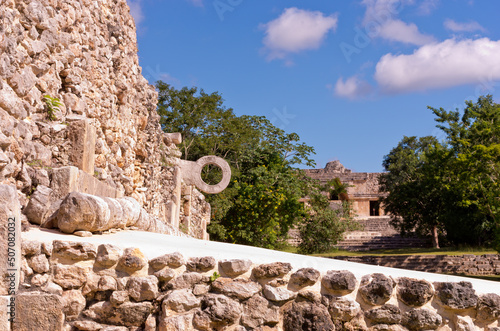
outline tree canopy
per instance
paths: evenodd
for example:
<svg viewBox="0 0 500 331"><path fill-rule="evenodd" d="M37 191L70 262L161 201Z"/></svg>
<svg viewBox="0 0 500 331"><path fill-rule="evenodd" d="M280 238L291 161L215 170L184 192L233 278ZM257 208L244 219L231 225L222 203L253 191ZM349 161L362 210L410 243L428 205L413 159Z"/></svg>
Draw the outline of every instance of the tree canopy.
<svg viewBox="0 0 500 331"><path fill-rule="evenodd" d="M232 109L224 106L222 97L216 92L208 94L201 90L185 87L179 90L159 80L156 85L159 95L158 112L161 117L160 123L165 132L182 132L183 141L180 147L185 159L194 161L205 155L216 155L222 157L230 164L232 171L232 179L228 187L220 194L206 196L212 207L212 215L208 230L212 239L228 242L271 248L275 248L283 244L289 229L294 225L308 219L312 216L299 200L307 195L312 195L320 192L319 184L308 178L296 166L303 165L310 167L315 165L311 157L314 153L314 148L300 141L300 137L295 133L287 133L262 116L235 115ZM218 182L219 174L204 168L204 180Z"/></svg>
<svg viewBox="0 0 500 331"><path fill-rule="evenodd" d="M405 137L384 159L383 165L387 172L381 178L381 188L389 193L383 202L387 211L393 215L393 224L404 233L415 231L421 234L433 234L434 245L438 246L438 234L449 243L491 244L495 237L494 232L497 231L496 240L498 249L499 232L500 188L498 180L500 168L500 105L494 103L491 96L479 97L478 102L467 101L464 110L447 111L442 108L429 108L436 116L437 127L445 133L446 137L442 142L433 137Z"/></svg>

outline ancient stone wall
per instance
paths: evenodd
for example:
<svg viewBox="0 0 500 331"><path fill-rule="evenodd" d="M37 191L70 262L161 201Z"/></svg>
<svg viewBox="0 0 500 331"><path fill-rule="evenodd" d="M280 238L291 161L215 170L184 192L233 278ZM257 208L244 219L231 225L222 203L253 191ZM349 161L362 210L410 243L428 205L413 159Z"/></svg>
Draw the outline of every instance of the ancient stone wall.
<svg viewBox="0 0 500 331"><path fill-rule="evenodd" d="M458 256L436 255L409 255L387 256L375 256L371 255L359 256L337 256L335 259L367 264L421 271L438 273L476 275L500 275L500 254L486 254L480 255L466 254Z"/></svg>
<svg viewBox="0 0 500 331"><path fill-rule="evenodd" d="M123 249L107 244L95 245L85 242L56 241L50 242L25 241L22 245L22 269L20 291L16 298L16 316L12 330L199 330L466 330L499 330L500 296L496 294L477 294L470 282L434 282L404 277L394 278L378 273L366 275L358 279L349 270L333 270L322 273L312 268L293 269L291 263L279 262L264 264L255 264L245 259L217 260L209 255L186 259L178 252L158 256L148 260L140 250L132 247Z"/></svg>
<svg viewBox="0 0 500 331"><path fill-rule="evenodd" d="M52 170L66 166L74 166L108 186L113 197L126 196L135 198L149 213L178 227L178 219L190 215L186 231L200 238L206 237L206 233L197 227L209 222L209 207L200 193L194 189L190 199L193 210L180 209L182 182L178 174L179 139L162 133L156 111L157 93L141 74L141 68L138 63L135 25L125 0L15 0L7 0L0 3L0 184L14 185L18 190L21 207L25 207L31 194L35 191L38 185L51 186ZM60 101L60 106L49 103L56 99Z"/></svg>

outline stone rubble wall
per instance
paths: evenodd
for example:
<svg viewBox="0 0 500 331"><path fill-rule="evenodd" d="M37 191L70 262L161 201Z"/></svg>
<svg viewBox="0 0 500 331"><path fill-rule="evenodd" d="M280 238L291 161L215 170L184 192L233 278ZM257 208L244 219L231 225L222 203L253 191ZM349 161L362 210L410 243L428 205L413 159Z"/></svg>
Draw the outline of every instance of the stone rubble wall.
<svg viewBox="0 0 500 331"><path fill-rule="evenodd" d="M389 256L372 256L368 255L362 256L336 256L335 259L360 263L412 270L438 273L476 275L500 275L500 254L486 254L480 255L466 254L461 256L431 255L411 255Z"/></svg>
<svg viewBox="0 0 500 331"><path fill-rule="evenodd" d="M499 330L500 298L498 294L476 294L470 282L436 282L432 284L426 280L403 277L394 279L378 273L365 275L358 280L349 270L332 270L323 274L312 268L293 269L291 264L279 262L256 265L249 260L240 259L216 261L213 257L207 256L186 259L178 252L167 254L148 260L138 248L121 249L109 244L94 245L89 243L56 240L51 242L26 241L22 243L22 268L19 293L16 297L16 318L11 330L196 330L429 330Z"/></svg>
<svg viewBox="0 0 500 331"><path fill-rule="evenodd" d="M151 214L178 227L178 219L190 215L187 232L200 238L207 237L202 229L196 228L209 222L209 206L198 191L191 195L193 210L180 209L181 196L175 193L184 186L176 174L180 152L176 145L179 141L163 133L159 124L159 117L156 111L157 93L142 75L138 62L135 24L125 0L5 0L0 3L0 183L17 187L21 207L25 207L30 196L40 184L49 187L53 169L69 166L75 166L104 183L117 192L116 196L133 197ZM44 99L46 95L61 100L60 110L51 114Z"/></svg>

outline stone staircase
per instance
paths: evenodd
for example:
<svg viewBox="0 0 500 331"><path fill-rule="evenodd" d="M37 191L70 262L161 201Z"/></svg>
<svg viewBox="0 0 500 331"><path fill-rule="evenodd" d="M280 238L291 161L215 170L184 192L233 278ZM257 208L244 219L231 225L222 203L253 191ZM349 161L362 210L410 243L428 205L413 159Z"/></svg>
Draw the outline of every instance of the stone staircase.
<svg viewBox="0 0 500 331"><path fill-rule="evenodd" d="M428 240L416 237L401 237L395 229L390 224L390 217L371 217L370 218L357 220L365 230L359 231L351 231L346 233L343 240L338 243L336 247L343 250L356 251L363 251L387 249L393 249L413 247L428 247L430 244Z"/></svg>

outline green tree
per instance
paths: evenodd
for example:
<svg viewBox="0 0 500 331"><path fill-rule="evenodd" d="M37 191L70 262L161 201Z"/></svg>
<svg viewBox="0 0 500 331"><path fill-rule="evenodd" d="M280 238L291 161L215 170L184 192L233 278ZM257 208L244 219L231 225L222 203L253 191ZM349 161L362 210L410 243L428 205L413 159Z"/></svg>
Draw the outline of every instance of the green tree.
<svg viewBox="0 0 500 331"><path fill-rule="evenodd" d="M236 116L233 110L224 106L222 97L217 93L207 94L202 90L184 88L178 90L162 82L156 84L159 94L158 114L160 113L162 129L168 132L181 132L184 138L181 147L184 159L195 160L204 155L217 155L227 160L232 170L232 179L228 187L220 194L206 196L212 207L211 223L208 228L211 238L216 240L272 248L277 247L284 243L291 226L301 221L307 216L303 204L298 200L309 192L310 182L303 181L304 173L295 167L301 164L311 167L314 163L310 156L315 153L313 148L302 142L296 133L287 133L262 116ZM204 180L217 182L220 175L216 172L205 173Z"/></svg>
<svg viewBox="0 0 500 331"><path fill-rule="evenodd" d="M456 195L456 207L462 211L461 215L467 215L467 227L463 228L464 233L472 234L480 244L489 241L492 231L497 231L496 247L500 252L500 176L500 105L493 102L492 95L480 97L477 102L467 101L463 113L458 110L450 111L429 107L437 117L438 126L447 136L446 142L449 146L453 156L452 165L455 175L452 188ZM460 228L450 219L450 230Z"/></svg>
<svg viewBox="0 0 500 331"><path fill-rule="evenodd" d="M329 251L341 240L345 231L355 230L359 229L359 224L353 220L352 209L351 203L347 199L346 185L343 185L337 177L324 186L322 186L312 180L309 186L309 199L306 209L306 215L303 220L299 225L299 229L301 241L298 247L298 252L303 254L322 253ZM328 197L322 192L328 192L333 187L333 194L338 194L341 201L341 208L332 209L329 204Z"/></svg>
<svg viewBox="0 0 500 331"><path fill-rule="evenodd" d="M411 137L406 137L384 158L383 165L386 171L380 178L381 191L390 192L382 201L386 212L392 215L392 224L404 235L415 232L423 236L431 235L433 240L433 246L439 249L439 233L444 231L443 212L447 205L447 200L444 191L444 183L448 175L442 172L447 168L443 167L447 152L435 137L428 136L423 138Z"/></svg>
<svg viewBox="0 0 500 331"><path fill-rule="evenodd" d="M500 156L500 106L494 103L491 96L478 98L477 104L467 100L464 111L450 111L429 107L436 116L437 125L446 135L446 139L440 143L435 137L405 137L384 159L383 165L387 172L381 178L381 189L390 193L383 200L386 210L393 215L393 223L403 234L415 231L421 234L432 235L434 246L439 247L438 236L439 234L450 243L483 244L491 242L493 231L497 230L497 246L500 251L500 232L499 228L500 188L499 184Z"/></svg>

